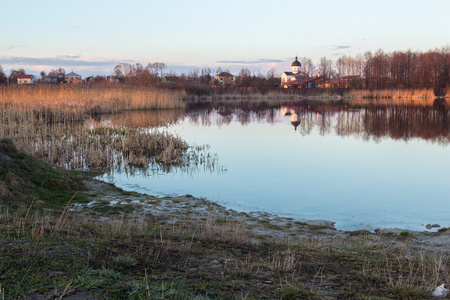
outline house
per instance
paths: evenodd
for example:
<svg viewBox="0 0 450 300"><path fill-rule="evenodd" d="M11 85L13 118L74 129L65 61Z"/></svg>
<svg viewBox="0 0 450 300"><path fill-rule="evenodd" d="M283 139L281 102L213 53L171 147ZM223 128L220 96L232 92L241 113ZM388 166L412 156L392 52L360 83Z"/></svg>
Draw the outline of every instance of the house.
<svg viewBox="0 0 450 300"><path fill-rule="evenodd" d="M352 84L356 82L361 80L360 76L343 76L345 77L338 78L334 78L323 81L320 85L320 87L327 88L348 88L352 86Z"/></svg>
<svg viewBox="0 0 450 300"><path fill-rule="evenodd" d="M19 74L21 75L17 75L17 83L20 84L33 84L34 78L34 76L33 75L23 74Z"/></svg>
<svg viewBox="0 0 450 300"><path fill-rule="evenodd" d="M297 79L294 79L284 82L283 85L284 88L313 88L321 86L324 77L319 75L314 77L309 77Z"/></svg>
<svg viewBox="0 0 450 300"><path fill-rule="evenodd" d="M48 83L59 83L64 82L65 78L65 77L64 73L58 72L50 72L44 79L45 82Z"/></svg>
<svg viewBox="0 0 450 300"><path fill-rule="evenodd" d="M179 81L179 77L177 76L165 76L162 78L162 82L166 84L171 83L175 83Z"/></svg>
<svg viewBox="0 0 450 300"><path fill-rule="evenodd" d="M227 72L221 72L220 74L216 75L215 74L215 79L216 85L226 86L229 85L235 85L236 79L235 81L235 76Z"/></svg>
<svg viewBox="0 0 450 300"><path fill-rule="evenodd" d="M77 84L81 84L82 82L81 75L77 74L72 71L72 72L69 73L65 75L65 81L68 83Z"/></svg>
<svg viewBox="0 0 450 300"><path fill-rule="evenodd" d="M114 84L123 83L126 81L121 77L114 75L110 75L106 77L107 82Z"/></svg>
<svg viewBox="0 0 450 300"><path fill-rule="evenodd" d="M291 65L291 71L287 71L282 73L281 76L281 82L282 86L285 82L292 80L296 80L301 78L305 76L302 74L301 73L301 64L298 60L297 56L296 56L294 61Z"/></svg>

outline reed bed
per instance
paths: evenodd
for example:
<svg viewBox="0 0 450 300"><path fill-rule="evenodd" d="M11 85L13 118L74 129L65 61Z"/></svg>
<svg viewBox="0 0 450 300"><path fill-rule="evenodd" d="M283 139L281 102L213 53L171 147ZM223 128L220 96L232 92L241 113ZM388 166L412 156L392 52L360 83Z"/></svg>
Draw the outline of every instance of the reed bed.
<svg viewBox="0 0 450 300"><path fill-rule="evenodd" d="M101 126L92 126L88 123L71 126L64 124L55 124L51 126L39 126L39 124L27 123L29 124L17 124L13 126L0 126L0 134L4 137L11 138L19 149L36 157L42 158L53 164L72 169L96 169L108 171L114 168L147 167L151 161L169 165L177 165L182 163L184 154L188 147L185 141L164 131L123 127Z"/></svg>
<svg viewBox="0 0 450 300"><path fill-rule="evenodd" d="M140 87L114 86L108 87L72 86L38 86L24 87L20 87L0 87L0 108L4 114L6 112L10 114L15 112L19 114L32 113L40 117L49 117L53 115L52 122L63 122L70 116L75 119L83 119L86 114L108 113L127 110L172 109L186 107L183 101L184 91L162 90Z"/></svg>
<svg viewBox="0 0 450 300"><path fill-rule="evenodd" d="M278 102L281 100L296 100L300 99L309 100L350 100L361 101L362 104L381 103L392 104L409 104L413 103L419 105L432 103L436 98L433 89L357 89L335 88L325 88L295 89L282 89L270 90L265 93L257 92L243 92L238 89L225 91L208 96L204 96L186 95L185 99L194 102L203 103L201 102L228 101L226 102L239 101L253 102L270 101Z"/></svg>
<svg viewBox="0 0 450 300"><path fill-rule="evenodd" d="M114 167L121 166L127 167L136 166L146 167L150 161L170 165L183 163L183 155L188 145L180 138L164 132L119 126L101 125L94 126L85 120L101 113L112 113L125 110L168 109L184 107L183 92L127 87L114 87L100 88L80 86L34 86L30 87L0 87L0 136L12 139L19 149L36 157L44 158L51 163L69 168L110 170Z"/></svg>
<svg viewBox="0 0 450 300"><path fill-rule="evenodd" d="M362 104L367 103L372 103L374 99L376 103L399 104L423 104L427 105L432 104L436 97L432 89L367 89L357 90L353 89L345 92L344 95L347 98L354 100L360 101Z"/></svg>

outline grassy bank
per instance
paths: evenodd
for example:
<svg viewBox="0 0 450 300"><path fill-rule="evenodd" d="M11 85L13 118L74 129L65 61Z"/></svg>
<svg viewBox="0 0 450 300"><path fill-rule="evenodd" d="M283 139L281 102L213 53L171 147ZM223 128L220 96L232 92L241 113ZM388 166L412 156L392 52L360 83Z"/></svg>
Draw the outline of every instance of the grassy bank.
<svg viewBox="0 0 450 300"><path fill-rule="evenodd" d="M61 208L78 190L82 190L83 186L81 177L62 169L57 168L50 165L41 160L35 159L31 156L17 150L11 140L0 139L0 190L1 208L3 212L8 210L23 211L32 205L34 209L53 208ZM76 201L82 201L82 197L79 195L75 197Z"/></svg>
<svg viewBox="0 0 450 300"><path fill-rule="evenodd" d="M76 298L81 299L372 299L426 299L438 284L450 282L450 264L448 252L432 251L413 247L415 233L371 233L364 231L345 233L339 232L325 225L311 224L287 218L283 220L259 214L241 214L227 210L213 203L189 196L170 198L158 198L147 195L125 192L110 185L55 168L15 150L10 141L1 141L0 185L2 189L0 222L0 295L6 299ZM29 190L10 187L10 178L19 178L22 186L30 186ZM443 229L432 237L448 237L448 230ZM11 192L15 197L4 198Z"/></svg>

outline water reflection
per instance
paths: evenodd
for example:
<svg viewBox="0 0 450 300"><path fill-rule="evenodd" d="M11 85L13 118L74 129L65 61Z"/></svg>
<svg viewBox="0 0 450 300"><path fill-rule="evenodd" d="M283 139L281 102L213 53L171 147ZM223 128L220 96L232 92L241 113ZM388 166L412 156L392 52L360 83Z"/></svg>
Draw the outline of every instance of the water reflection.
<svg viewBox="0 0 450 300"><path fill-rule="evenodd" d="M365 107L353 106L344 102L318 102L304 101L285 103L280 106L250 108L248 105L242 106L221 105L215 108L198 111L192 111L179 116L180 120L187 120L192 124L196 124L204 126L216 126L229 125L233 120L245 126L252 122L261 122L274 123L277 116L289 116L293 129L303 135L309 135L314 128L318 128L321 135L334 134L341 136L358 136L366 140L370 139L377 140L384 138L407 141L413 138L419 138L442 144L447 144L450 138L449 133L449 114L445 100L437 100L433 106L369 106Z"/></svg>
<svg viewBox="0 0 450 300"><path fill-rule="evenodd" d="M225 103L199 109L195 109L163 117L149 113L140 124L158 124L173 133L178 134L191 145L211 145L210 151L225 167L214 165L212 174L208 169L194 167L191 173L172 168L169 173L159 170L146 173L145 179L135 176L131 178L117 174L104 178L123 188L158 195L189 194L221 202L229 207L241 210L259 210L290 215L301 218L335 220L339 229L354 229L398 226L411 229L422 229L421 224L434 223L449 226L448 212L441 210L436 211L435 207L444 207L448 199L445 175L450 166L448 158L449 128L448 108L445 101L428 106L360 106L344 102L293 101L281 104L240 103L236 106ZM135 113L127 113L132 120Z"/></svg>

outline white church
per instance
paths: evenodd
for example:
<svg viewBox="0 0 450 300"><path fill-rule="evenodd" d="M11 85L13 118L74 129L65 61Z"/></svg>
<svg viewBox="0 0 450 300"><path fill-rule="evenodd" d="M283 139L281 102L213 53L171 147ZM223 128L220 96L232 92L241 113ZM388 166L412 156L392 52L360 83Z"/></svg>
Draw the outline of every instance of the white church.
<svg viewBox="0 0 450 300"><path fill-rule="evenodd" d="M291 70L290 72L288 71L282 73L281 76L281 84L282 84L288 81L293 80L299 79L303 77L303 76L300 71L301 67L301 63L298 60L297 56L296 55L295 60L291 65Z"/></svg>

